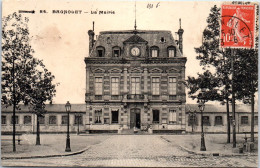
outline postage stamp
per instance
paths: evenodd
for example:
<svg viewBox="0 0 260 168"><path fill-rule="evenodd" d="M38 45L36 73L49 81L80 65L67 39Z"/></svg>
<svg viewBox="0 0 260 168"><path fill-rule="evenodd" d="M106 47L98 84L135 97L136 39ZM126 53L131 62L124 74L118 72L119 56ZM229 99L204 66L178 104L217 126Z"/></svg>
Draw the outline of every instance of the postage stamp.
<svg viewBox="0 0 260 168"><path fill-rule="evenodd" d="M222 10L221 17L221 47L225 48L225 47L246 48L253 48L255 44L254 40L255 36L255 6L251 5L222 5L221 10Z"/></svg>

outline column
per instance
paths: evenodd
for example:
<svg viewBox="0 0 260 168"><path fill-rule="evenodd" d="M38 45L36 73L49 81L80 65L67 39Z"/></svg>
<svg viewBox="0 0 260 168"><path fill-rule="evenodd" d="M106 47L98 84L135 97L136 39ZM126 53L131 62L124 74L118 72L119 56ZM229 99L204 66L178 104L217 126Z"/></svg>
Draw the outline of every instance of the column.
<svg viewBox="0 0 260 168"><path fill-rule="evenodd" d="M89 71L90 71L89 67L86 67L86 92L88 95L89 91L89 80L90 82L89 77Z"/></svg>
<svg viewBox="0 0 260 168"><path fill-rule="evenodd" d="M143 98L147 99L148 97L147 98L148 89L147 91L148 85L147 79L148 73L148 72L147 68L144 68L144 95L145 97Z"/></svg>
<svg viewBox="0 0 260 168"><path fill-rule="evenodd" d="M90 113L90 106L88 103L86 106L86 112L85 121L86 129L86 133L89 133L90 127L90 123L89 119Z"/></svg>
<svg viewBox="0 0 260 168"><path fill-rule="evenodd" d="M124 99L126 99L126 95L128 90L127 89L127 68L124 68Z"/></svg>

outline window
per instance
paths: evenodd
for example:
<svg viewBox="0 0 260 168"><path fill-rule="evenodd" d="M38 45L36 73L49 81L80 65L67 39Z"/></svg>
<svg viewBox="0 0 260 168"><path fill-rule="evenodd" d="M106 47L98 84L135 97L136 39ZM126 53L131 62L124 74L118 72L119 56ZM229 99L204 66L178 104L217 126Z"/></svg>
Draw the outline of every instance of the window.
<svg viewBox="0 0 260 168"><path fill-rule="evenodd" d="M168 47L168 57L175 57L176 55L176 50L174 46L170 46L172 47Z"/></svg>
<svg viewBox="0 0 260 168"><path fill-rule="evenodd" d="M111 42L111 41L110 37L107 37L107 44L110 44Z"/></svg>
<svg viewBox="0 0 260 168"><path fill-rule="evenodd" d="M102 123L101 118L102 120L102 110L95 110L95 123Z"/></svg>
<svg viewBox="0 0 260 168"><path fill-rule="evenodd" d="M159 123L159 110L153 110L153 123Z"/></svg>
<svg viewBox="0 0 260 168"><path fill-rule="evenodd" d="M160 41L161 43L165 43L166 41L167 40L163 37L161 37Z"/></svg>
<svg viewBox="0 0 260 168"><path fill-rule="evenodd" d="M155 95L159 95L160 85L160 78L158 77L153 77L152 80L152 94Z"/></svg>
<svg viewBox="0 0 260 168"><path fill-rule="evenodd" d="M176 86L177 88L176 81L176 77L169 77L169 86L168 84L169 90L169 95L176 95Z"/></svg>
<svg viewBox="0 0 260 168"><path fill-rule="evenodd" d="M169 110L169 123L176 123L177 119L176 115L177 116L176 114L176 110Z"/></svg>
<svg viewBox="0 0 260 168"><path fill-rule="evenodd" d="M254 125L258 125L258 116L254 116Z"/></svg>
<svg viewBox="0 0 260 168"><path fill-rule="evenodd" d="M158 57L158 50L154 49L153 48L151 52L152 54L151 53L152 57Z"/></svg>
<svg viewBox="0 0 260 168"><path fill-rule="evenodd" d="M241 124L245 124L245 125L249 124L248 117L249 116L241 116Z"/></svg>
<svg viewBox="0 0 260 168"><path fill-rule="evenodd" d="M1 123L2 125L6 124L6 116L1 116Z"/></svg>
<svg viewBox="0 0 260 168"><path fill-rule="evenodd" d="M131 80L131 90L132 94L140 94L140 78L138 77L132 77Z"/></svg>
<svg viewBox="0 0 260 168"><path fill-rule="evenodd" d="M67 116L62 116L62 123L60 124L64 124L64 125L68 123L68 116L66 115Z"/></svg>
<svg viewBox="0 0 260 168"><path fill-rule="evenodd" d="M39 124L45 124L45 116L39 116Z"/></svg>
<svg viewBox="0 0 260 168"><path fill-rule="evenodd" d="M208 126L210 126L210 123L209 116L203 116L203 125Z"/></svg>
<svg viewBox="0 0 260 168"><path fill-rule="evenodd" d="M52 125L57 124L57 117L55 116L49 116L49 124Z"/></svg>
<svg viewBox="0 0 260 168"><path fill-rule="evenodd" d="M97 57L104 57L105 51L104 47L100 46L96 48L97 50Z"/></svg>
<svg viewBox="0 0 260 168"><path fill-rule="evenodd" d="M159 53L159 48L157 46L153 46L152 48L151 46L151 57L158 57Z"/></svg>
<svg viewBox="0 0 260 168"><path fill-rule="evenodd" d="M76 124L82 125L83 124L83 120L82 115L75 115L75 116L74 124L78 125Z"/></svg>
<svg viewBox="0 0 260 168"><path fill-rule="evenodd" d="M31 124L31 116L24 116L24 124Z"/></svg>
<svg viewBox="0 0 260 168"><path fill-rule="evenodd" d="M119 78L117 77L112 77L111 80L111 86L112 90L111 88L111 94L114 95L119 95Z"/></svg>
<svg viewBox="0 0 260 168"><path fill-rule="evenodd" d="M19 120L18 116L15 116L15 124L19 124ZM13 115L12 117L11 124L13 124Z"/></svg>
<svg viewBox="0 0 260 168"><path fill-rule="evenodd" d="M119 57L120 55L120 47L113 47L113 57Z"/></svg>
<svg viewBox="0 0 260 168"><path fill-rule="evenodd" d="M188 126L198 125L196 115L195 113L190 113L188 119Z"/></svg>
<svg viewBox="0 0 260 168"><path fill-rule="evenodd" d="M103 88L102 77L96 77L95 80L95 95L102 95Z"/></svg>
<svg viewBox="0 0 260 168"><path fill-rule="evenodd" d="M118 116L119 110L113 110L112 113L112 123L118 123Z"/></svg>
<svg viewBox="0 0 260 168"><path fill-rule="evenodd" d="M222 116L216 116L215 119L215 125L223 125L222 118Z"/></svg>

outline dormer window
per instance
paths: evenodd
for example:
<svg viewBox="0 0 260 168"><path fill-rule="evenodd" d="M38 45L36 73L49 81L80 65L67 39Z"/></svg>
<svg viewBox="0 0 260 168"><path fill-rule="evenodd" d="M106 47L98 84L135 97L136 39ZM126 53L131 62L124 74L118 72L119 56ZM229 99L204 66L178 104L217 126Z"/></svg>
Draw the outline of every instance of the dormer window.
<svg viewBox="0 0 260 168"><path fill-rule="evenodd" d="M101 46L100 46L96 48L97 52L97 57L104 57L105 53L105 48Z"/></svg>
<svg viewBox="0 0 260 168"><path fill-rule="evenodd" d="M120 55L120 47L113 47L113 57L119 57Z"/></svg>
<svg viewBox="0 0 260 168"><path fill-rule="evenodd" d="M161 37L160 42L162 43L166 43L166 39L163 37Z"/></svg>
<svg viewBox="0 0 260 168"><path fill-rule="evenodd" d="M176 57L176 48L174 46L170 46L169 48L168 46L168 57Z"/></svg>
<svg viewBox="0 0 260 168"><path fill-rule="evenodd" d="M156 46L154 46L150 48L151 52L151 57L158 57L159 55L159 48Z"/></svg>

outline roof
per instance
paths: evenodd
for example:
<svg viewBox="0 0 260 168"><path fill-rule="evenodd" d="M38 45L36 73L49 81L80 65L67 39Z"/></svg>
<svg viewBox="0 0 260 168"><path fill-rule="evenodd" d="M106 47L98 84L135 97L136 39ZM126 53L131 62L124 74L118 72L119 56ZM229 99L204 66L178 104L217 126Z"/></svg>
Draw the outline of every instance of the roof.
<svg viewBox="0 0 260 168"><path fill-rule="evenodd" d="M47 110L49 112L63 112L67 111L65 109L65 104L46 104L45 110ZM71 112L86 112L86 105L84 104L71 104ZM21 109L16 111L23 112L28 112L29 110L28 106L23 105L19 105L19 109ZM1 106L1 111L6 112L14 110L12 106L8 106L7 108L3 106Z"/></svg>
<svg viewBox="0 0 260 168"><path fill-rule="evenodd" d="M226 112L226 106L224 105L206 104L205 105L205 112ZM65 104L53 104L51 105L49 104L46 105L46 110L50 112L65 112ZM86 104L71 104L71 112L86 112ZM251 106L249 105L241 104L237 104L236 107L236 112L251 112ZM192 111L192 112L196 110L197 111L199 111L198 104L186 104L185 109L186 112ZM28 106L23 105L19 105L19 106L21 110L17 110L20 112L27 112L29 111ZM3 106L1 107L3 112L11 112L12 110L12 106L10 106L6 108ZM258 112L258 105L256 105L254 109L255 112ZM230 104L230 112L232 112L232 109Z"/></svg>
<svg viewBox="0 0 260 168"><path fill-rule="evenodd" d="M90 57L95 57L97 53L93 51L94 51L96 47L101 46L105 48L105 57L111 57L112 55L112 48L116 46L121 48L122 49L123 49L125 40L126 41L133 40L138 40L143 42L147 42L148 47L154 46L158 46L161 53L167 53L167 47L170 46L174 46L176 49L176 55L177 57L182 56L178 46L177 46L173 37L171 31L163 30L135 30L137 31L131 30L127 30L125 31L102 31L98 37L94 45L93 49L90 55ZM161 42L161 41L162 36L165 40L165 42Z"/></svg>
<svg viewBox="0 0 260 168"><path fill-rule="evenodd" d="M226 105L207 104L205 104L205 107L204 112L226 112ZM235 109L236 112L251 112L251 105L243 104L236 104ZM200 111L198 105L199 104L186 104L185 109L186 113L187 112L191 111L192 112L196 110L198 112ZM253 111L258 112L258 105L256 104ZM232 112L232 107L230 104L229 109L229 111Z"/></svg>
<svg viewBox="0 0 260 168"><path fill-rule="evenodd" d="M132 36L125 41L123 42L125 43L129 42L138 43L147 43L147 41L146 41L142 38L137 35L134 35Z"/></svg>

